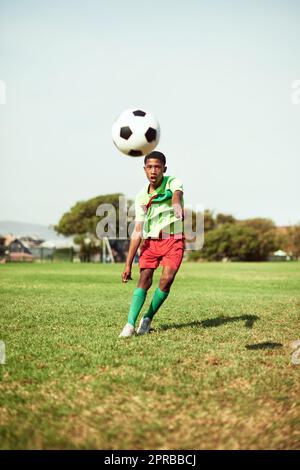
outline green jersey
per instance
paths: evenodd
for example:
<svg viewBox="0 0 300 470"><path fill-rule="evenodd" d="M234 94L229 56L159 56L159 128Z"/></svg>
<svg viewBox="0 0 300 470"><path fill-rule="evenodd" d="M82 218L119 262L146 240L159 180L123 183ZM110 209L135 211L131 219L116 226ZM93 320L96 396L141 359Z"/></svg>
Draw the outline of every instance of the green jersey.
<svg viewBox="0 0 300 470"><path fill-rule="evenodd" d="M135 218L136 222L143 222L143 238L153 237L154 238L158 238L162 233L173 234L183 233L183 221L176 218L172 206L172 194L177 190L183 191L183 186L180 180L171 176L164 176L161 185L154 191L150 194L149 191L149 183L137 194L135 201ZM157 196L155 201L156 194Z"/></svg>

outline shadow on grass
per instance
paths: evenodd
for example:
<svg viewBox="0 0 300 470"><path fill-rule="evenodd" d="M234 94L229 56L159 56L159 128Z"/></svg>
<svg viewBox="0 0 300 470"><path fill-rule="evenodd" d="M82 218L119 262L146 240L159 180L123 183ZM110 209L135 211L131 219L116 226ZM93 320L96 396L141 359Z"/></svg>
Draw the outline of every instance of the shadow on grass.
<svg viewBox="0 0 300 470"><path fill-rule="evenodd" d="M189 327L197 327L206 328L217 327L229 323L240 321L245 321L245 328L252 328L255 321L259 320L259 317L255 315L241 315L233 317L226 316L222 316L215 318L211 319L207 319L200 321L195 321L187 323L175 324L162 325L155 331L164 331L170 329L179 329Z"/></svg>
<svg viewBox="0 0 300 470"><path fill-rule="evenodd" d="M246 345L245 348L249 350L258 350L273 349L277 349L282 347L284 346L280 343L270 342L262 342L264 343L259 343L250 345Z"/></svg>

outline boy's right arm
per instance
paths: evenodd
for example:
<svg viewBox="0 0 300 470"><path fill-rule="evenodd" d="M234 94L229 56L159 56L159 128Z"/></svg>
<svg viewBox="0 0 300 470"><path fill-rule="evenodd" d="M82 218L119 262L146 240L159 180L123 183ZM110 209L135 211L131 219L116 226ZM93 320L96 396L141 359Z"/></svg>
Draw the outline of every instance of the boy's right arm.
<svg viewBox="0 0 300 470"><path fill-rule="evenodd" d="M132 264L142 239L143 223L141 222L137 222L136 221L134 230L131 237L129 249L126 261L125 268L122 274L122 282L128 282L128 280L132 280L131 276Z"/></svg>

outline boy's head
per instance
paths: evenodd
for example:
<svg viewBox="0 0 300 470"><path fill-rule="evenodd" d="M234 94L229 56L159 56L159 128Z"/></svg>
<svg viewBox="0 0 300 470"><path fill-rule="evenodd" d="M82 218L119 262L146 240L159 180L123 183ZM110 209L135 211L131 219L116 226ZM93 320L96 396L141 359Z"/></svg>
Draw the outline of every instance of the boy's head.
<svg viewBox="0 0 300 470"><path fill-rule="evenodd" d="M166 167L166 159L165 155L161 152L157 151L153 151L151 152L145 156L144 161L145 166L147 161L147 160L153 158L160 160L164 167L165 165Z"/></svg>
<svg viewBox="0 0 300 470"><path fill-rule="evenodd" d="M147 177L150 183L156 187L160 185L163 177L163 173L165 173L167 168L166 165L166 159L163 153L157 151L153 151L145 156L144 161L144 169Z"/></svg>

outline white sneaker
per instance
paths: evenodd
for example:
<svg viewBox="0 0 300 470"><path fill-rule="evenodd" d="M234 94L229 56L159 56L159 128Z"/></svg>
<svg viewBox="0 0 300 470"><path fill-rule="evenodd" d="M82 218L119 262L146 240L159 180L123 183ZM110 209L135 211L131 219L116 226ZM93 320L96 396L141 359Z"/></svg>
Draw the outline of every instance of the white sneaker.
<svg viewBox="0 0 300 470"><path fill-rule="evenodd" d="M138 335L148 334L150 331L150 327L152 319L146 317L141 319L137 332Z"/></svg>
<svg viewBox="0 0 300 470"><path fill-rule="evenodd" d="M134 335L135 334L135 330L134 326L133 326L129 323L127 323L124 327L122 331L119 336L120 337L129 337Z"/></svg>

